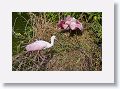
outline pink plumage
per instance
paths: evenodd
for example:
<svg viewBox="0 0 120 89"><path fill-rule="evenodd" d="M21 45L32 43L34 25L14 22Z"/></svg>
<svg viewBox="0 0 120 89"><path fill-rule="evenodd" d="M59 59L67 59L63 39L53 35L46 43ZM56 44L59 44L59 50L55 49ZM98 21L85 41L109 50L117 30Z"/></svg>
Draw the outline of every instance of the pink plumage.
<svg viewBox="0 0 120 89"><path fill-rule="evenodd" d="M63 24L64 26L65 22L64 20L60 20L58 23L58 27L62 29L64 29Z"/></svg>
<svg viewBox="0 0 120 89"><path fill-rule="evenodd" d="M56 38L56 36L52 36L51 39L51 43L41 40L36 41L26 46L26 50L29 51L36 51L37 49L37 51L48 48L52 47L54 45L54 41Z"/></svg>
<svg viewBox="0 0 120 89"><path fill-rule="evenodd" d="M44 42L40 41L35 41L35 42L30 44L26 46L26 50L28 51L32 51L41 50L45 48L46 46L46 44Z"/></svg>
<svg viewBox="0 0 120 89"><path fill-rule="evenodd" d="M83 29L82 23L78 21L78 20L73 17L69 16L67 16L66 19L62 20L58 22L58 27L62 29L67 30L69 29L74 30L78 29L82 31Z"/></svg>
<svg viewBox="0 0 120 89"><path fill-rule="evenodd" d="M67 29L69 29L69 25L68 24L64 24L62 25L63 29L69 30Z"/></svg>
<svg viewBox="0 0 120 89"><path fill-rule="evenodd" d="M75 30L76 26L76 23L75 22L71 22L69 26L70 26L71 30Z"/></svg>

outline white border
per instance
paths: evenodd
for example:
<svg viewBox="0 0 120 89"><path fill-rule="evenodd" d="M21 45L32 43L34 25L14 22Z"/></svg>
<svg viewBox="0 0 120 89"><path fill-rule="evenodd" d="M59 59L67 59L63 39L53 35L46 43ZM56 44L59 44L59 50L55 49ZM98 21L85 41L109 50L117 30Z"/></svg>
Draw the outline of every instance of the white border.
<svg viewBox="0 0 120 89"><path fill-rule="evenodd" d="M1 51L0 56L0 82L7 83L114 83L114 5L113 0L68 0L41 0L43 1L38 0L34 1L35 0L7 0L9 1L4 0L4 1L0 3L1 8L0 9L0 25L0 43L1 41L0 48ZM102 57L103 63L102 61L103 66L102 67L102 71L28 71L30 72L24 71L20 72L16 71L12 71L12 65L11 67L12 61L12 13L10 12L36 12L34 11L41 12L88 12L102 12L102 17L103 22L102 31L102 42L103 46L102 51Z"/></svg>

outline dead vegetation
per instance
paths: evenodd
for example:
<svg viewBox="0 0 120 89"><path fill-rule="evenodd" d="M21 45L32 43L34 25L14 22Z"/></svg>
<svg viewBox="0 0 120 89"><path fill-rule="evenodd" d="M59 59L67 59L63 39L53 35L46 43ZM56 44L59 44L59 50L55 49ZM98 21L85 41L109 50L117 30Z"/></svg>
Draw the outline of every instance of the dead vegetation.
<svg viewBox="0 0 120 89"><path fill-rule="evenodd" d="M56 41L54 47L44 50L40 51L43 56L46 60L43 61L41 58L40 53L36 51L34 52L27 52L24 50L15 55L13 55L12 62L12 70L15 71L101 71L102 69L102 52L101 47L100 49L96 43L95 45L94 38L95 38L94 33L88 25L90 23L86 23L83 21L84 28L84 32L83 33L79 35L75 34L72 36L71 37L69 32L62 33L58 31L57 25L50 21L47 21L45 14L40 15L36 15L32 13L29 13L30 16L29 23L31 23L33 34L31 38L29 40L24 42L24 45L32 42L36 39L40 39L48 41L50 41L50 37L54 34L57 38L59 42Z"/></svg>

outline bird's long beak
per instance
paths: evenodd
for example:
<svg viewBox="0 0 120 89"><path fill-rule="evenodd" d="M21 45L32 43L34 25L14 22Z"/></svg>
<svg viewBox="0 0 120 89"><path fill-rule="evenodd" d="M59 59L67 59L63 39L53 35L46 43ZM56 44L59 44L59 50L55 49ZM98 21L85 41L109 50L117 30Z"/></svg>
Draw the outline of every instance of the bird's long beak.
<svg viewBox="0 0 120 89"><path fill-rule="evenodd" d="M56 41L59 42L58 39L55 38Z"/></svg>
<svg viewBox="0 0 120 89"><path fill-rule="evenodd" d="M59 39L55 38L56 41L59 41L57 40Z"/></svg>
<svg viewBox="0 0 120 89"><path fill-rule="evenodd" d="M57 40L59 39L54 39L59 43L62 47L62 44Z"/></svg>

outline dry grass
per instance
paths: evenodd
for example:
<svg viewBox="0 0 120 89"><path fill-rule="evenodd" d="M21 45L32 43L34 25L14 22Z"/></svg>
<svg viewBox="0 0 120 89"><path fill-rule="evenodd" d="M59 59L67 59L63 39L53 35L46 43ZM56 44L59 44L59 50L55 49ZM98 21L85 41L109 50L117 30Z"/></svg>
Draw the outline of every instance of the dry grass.
<svg viewBox="0 0 120 89"><path fill-rule="evenodd" d="M41 53L45 58L47 60L42 61L41 57L39 52L35 51L36 52L29 52L23 51L20 53L16 55L14 55L12 61L13 59L12 67L13 71L101 71L102 69L102 55L101 51L102 51L94 42L94 34L89 27L86 26L86 23L83 24L85 28L83 33L78 35L75 34L72 36L71 37L69 32L63 33L59 32L58 27L57 29L56 25L49 21L46 21L45 17L43 16L35 16L31 13L29 13L31 17L30 21L32 22L32 28L34 31L33 36L29 42L28 43L28 44L32 42L37 38L39 38L50 42L50 38L53 34L56 35L57 38L59 42L56 41L54 47L44 50L41 51Z"/></svg>

